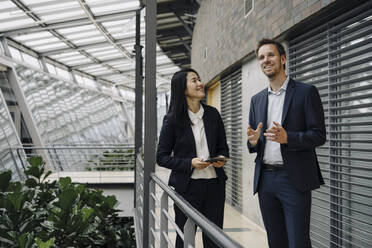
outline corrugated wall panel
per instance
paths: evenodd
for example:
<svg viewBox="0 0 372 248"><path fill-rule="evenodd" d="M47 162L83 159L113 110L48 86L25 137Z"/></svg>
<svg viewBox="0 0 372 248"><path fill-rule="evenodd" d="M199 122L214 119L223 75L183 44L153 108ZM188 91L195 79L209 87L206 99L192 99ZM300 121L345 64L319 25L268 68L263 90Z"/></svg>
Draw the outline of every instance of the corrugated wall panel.
<svg viewBox="0 0 372 248"><path fill-rule="evenodd" d="M228 202L240 212L242 209L242 146L241 148L242 140L242 83L241 68L221 79L221 115L225 125L227 140L230 150L230 155L231 159L224 167L229 179L226 186L226 197Z"/></svg>
<svg viewBox="0 0 372 248"><path fill-rule="evenodd" d="M290 77L314 85L319 89L325 111L327 130L327 141L325 145L317 149L318 157L326 184L319 189L313 192L313 199L311 229L311 236L314 247L371 247L372 241L372 115L372 0L365 4L342 15L314 30L298 36L289 42L289 63Z"/></svg>

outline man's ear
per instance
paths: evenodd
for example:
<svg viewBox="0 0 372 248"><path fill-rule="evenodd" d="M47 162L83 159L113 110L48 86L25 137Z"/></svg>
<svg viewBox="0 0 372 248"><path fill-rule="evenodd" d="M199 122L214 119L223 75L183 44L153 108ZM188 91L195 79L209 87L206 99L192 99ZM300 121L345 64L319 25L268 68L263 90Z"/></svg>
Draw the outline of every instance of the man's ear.
<svg viewBox="0 0 372 248"><path fill-rule="evenodd" d="M282 54L284 55L281 55L281 63L284 64L286 63L286 58L287 60L286 55Z"/></svg>

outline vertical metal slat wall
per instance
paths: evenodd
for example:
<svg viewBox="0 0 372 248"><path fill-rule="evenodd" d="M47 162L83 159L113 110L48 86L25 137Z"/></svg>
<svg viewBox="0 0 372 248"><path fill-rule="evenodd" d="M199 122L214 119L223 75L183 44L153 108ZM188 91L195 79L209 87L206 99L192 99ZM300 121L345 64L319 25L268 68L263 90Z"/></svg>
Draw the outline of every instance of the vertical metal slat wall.
<svg viewBox="0 0 372 248"><path fill-rule="evenodd" d="M226 173L229 178L226 185L226 200L235 208L240 211L242 210L242 146L241 148L242 140L241 134L242 132L242 83L241 68L238 69L221 79L221 115L224 122L227 137L227 141L230 149L230 155L231 159L225 167L224 166Z"/></svg>
<svg viewBox="0 0 372 248"><path fill-rule="evenodd" d="M326 185L313 192L313 200L311 226L311 235L313 247L372 247L372 241L372 0L348 12L311 31L296 37L289 42L289 68L291 77L300 81L315 85L319 90L325 111L327 131L327 143L316 150Z"/></svg>

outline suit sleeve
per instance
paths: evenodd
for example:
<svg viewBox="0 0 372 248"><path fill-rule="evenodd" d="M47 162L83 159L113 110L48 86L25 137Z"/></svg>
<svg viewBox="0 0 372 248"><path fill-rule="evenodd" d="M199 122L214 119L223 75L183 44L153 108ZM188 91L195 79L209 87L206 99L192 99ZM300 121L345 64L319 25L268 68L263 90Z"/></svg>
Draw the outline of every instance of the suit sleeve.
<svg viewBox="0 0 372 248"><path fill-rule="evenodd" d="M221 117L219 113L216 108L216 113L218 117L218 146L217 155L222 155L226 157L229 157L229 149L226 138L226 134L224 124Z"/></svg>
<svg viewBox="0 0 372 248"><path fill-rule="evenodd" d="M324 144L326 140L326 133L324 115L324 111L322 105L320 96L315 86L312 86L309 93L307 95L305 101L305 109L306 131L301 132L297 132L287 131L288 138L287 140L288 142L287 147L290 149L312 149L316 147Z"/></svg>
<svg viewBox="0 0 372 248"><path fill-rule="evenodd" d="M255 129L257 128L256 121L255 110L253 98L252 97L250 105L249 120L249 124L251 127L251 128ZM257 146L252 146L248 140L247 138L247 146L250 153L254 153L258 152L259 148L259 147L261 144L261 136L256 145Z"/></svg>
<svg viewBox="0 0 372 248"><path fill-rule="evenodd" d="M175 129L173 121L171 121L170 116L166 115L163 121L163 125L160 134L158 144L156 156L156 160L158 165L179 172L191 174L192 170L191 165L191 159L189 159L174 157L172 153L176 141L175 134Z"/></svg>

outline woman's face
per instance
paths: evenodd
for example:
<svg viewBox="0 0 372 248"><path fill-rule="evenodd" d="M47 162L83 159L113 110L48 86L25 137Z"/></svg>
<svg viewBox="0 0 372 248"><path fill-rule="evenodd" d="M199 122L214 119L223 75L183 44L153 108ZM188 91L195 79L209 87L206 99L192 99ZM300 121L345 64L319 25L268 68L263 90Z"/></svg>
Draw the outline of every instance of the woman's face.
<svg viewBox="0 0 372 248"><path fill-rule="evenodd" d="M185 93L186 97L193 99L198 99L200 100L204 98L205 94L204 89L204 85L200 80L199 76L196 73L192 72L188 72L186 77L187 81Z"/></svg>

